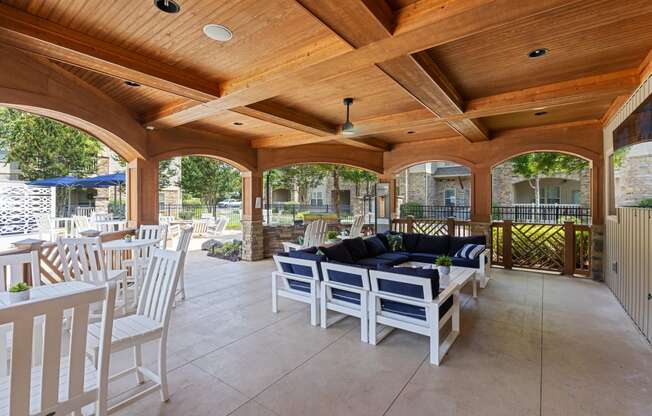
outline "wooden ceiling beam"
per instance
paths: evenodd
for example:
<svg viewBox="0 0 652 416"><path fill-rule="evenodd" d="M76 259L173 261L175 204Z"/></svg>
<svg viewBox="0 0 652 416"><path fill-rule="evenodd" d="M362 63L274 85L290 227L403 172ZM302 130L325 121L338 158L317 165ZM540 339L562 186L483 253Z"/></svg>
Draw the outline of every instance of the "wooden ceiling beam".
<svg viewBox="0 0 652 416"><path fill-rule="evenodd" d="M518 21L561 7L569 7L583 0L549 0L534 2L520 2L516 8L512 0L459 0L444 3L440 0L422 0L417 3L420 10L430 9L423 19L408 10L416 7L412 5L394 14L393 35L344 53L334 53L330 59L308 57L296 62L278 64L280 69L224 82L220 84L221 97L206 104L215 113L269 99L291 89L303 88L367 68L376 64L388 61L401 56L415 53L469 36L507 25L515 25ZM169 112L162 113L160 118L150 117L148 123L158 127L172 127L206 117L204 108L198 105L196 111L191 107L183 107L178 114ZM376 28L383 27L387 30L386 20L376 7L367 7L380 23ZM305 8L310 5L307 0L301 3ZM373 0L361 0L365 5Z"/></svg>
<svg viewBox="0 0 652 416"><path fill-rule="evenodd" d="M639 85L639 75L638 68L631 69L593 76L530 88L472 100L467 103L466 112L459 118L479 118L526 111L536 111L551 107L576 104L602 100L610 100L620 95L628 95Z"/></svg>
<svg viewBox="0 0 652 416"><path fill-rule="evenodd" d="M193 107L201 103L219 98L219 85L190 75L186 72L108 43L57 24L6 5L0 4L0 41L22 50L72 65L121 79L135 82L192 100Z"/></svg>
<svg viewBox="0 0 652 416"><path fill-rule="evenodd" d="M263 101L245 106L231 109L231 111L261 120L318 136L331 136L337 134L337 126L332 125L308 114L298 112L292 109L268 102Z"/></svg>

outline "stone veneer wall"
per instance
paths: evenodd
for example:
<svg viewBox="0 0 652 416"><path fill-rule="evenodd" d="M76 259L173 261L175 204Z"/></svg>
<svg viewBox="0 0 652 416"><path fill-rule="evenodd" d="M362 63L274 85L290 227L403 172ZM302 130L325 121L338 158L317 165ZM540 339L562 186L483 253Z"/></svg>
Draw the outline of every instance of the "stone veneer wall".
<svg viewBox="0 0 652 416"><path fill-rule="evenodd" d="M258 220L254 221L250 220L242 220L241 222L243 239L242 250L242 260L254 261L263 259L264 247L264 237L262 220Z"/></svg>
<svg viewBox="0 0 652 416"><path fill-rule="evenodd" d="M652 198L652 154L627 154L624 158L622 166L616 169L614 175L614 183L616 206L637 206L642 199ZM632 153L636 146L629 152Z"/></svg>
<svg viewBox="0 0 652 416"><path fill-rule="evenodd" d="M459 178L434 178L435 188L434 197L430 199L430 204L442 206L446 205L445 202L445 190L453 188L456 192L456 201L455 205L470 205L470 195L471 185L469 177L463 177Z"/></svg>
<svg viewBox="0 0 652 416"><path fill-rule="evenodd" d="M604 281L604 241L605 237L604 232L604 225L600 224L593 224L591 228L591 276L593 280L600 281Z"/></svg>
<svg viewBox="0 0 652 416"><path fill-rule="evenodd" d="M276 225L272 226L263 226L263 233L264 251L263 256L267 258L271 257L278 252L283 251L282 242L293 242L297 241L298 237L303 236L305 232L305 225ZM336 223L328 224L328 231L339 231L343 229L347 229L351 226L345 225L341 225Z"/></svg>

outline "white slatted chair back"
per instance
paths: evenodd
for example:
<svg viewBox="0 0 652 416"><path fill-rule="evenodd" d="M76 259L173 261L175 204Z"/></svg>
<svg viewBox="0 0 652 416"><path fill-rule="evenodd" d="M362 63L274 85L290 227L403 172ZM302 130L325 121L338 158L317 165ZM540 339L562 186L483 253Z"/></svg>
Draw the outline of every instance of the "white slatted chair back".
<svg viewBox="0 0 652 416"><path fill-rule="evenodd" d="M177 294L180 294L182 299L185 299L185 282L184 275L186 258L192 236L193 231L193 227L185 227L180 231L179 238L177 244L176 251L181 253L180 265L179 270L179 278Z"/></svg>
<svg viewBox="0 0 652 416"><path fill-rule="evenodd" d="M98 237L84 237L80 238L60 238L58 241L58 248L64 274L65 281L70 281L77 280L95 284L106 282L108 279L106 261L100 238Z"/></svg>
<svg viewBox="0 0 652 416"><path fill-rule="evenodd" d="M76 215L77 216L73 216L73 222L76 234L78 235L83 231L91 229L91 226L88 217Z"/></svg>
<svg viewBox="0 0 652 416"><path fill-rule="evenodd" d="M94 223L102 221L109 221L113 220L113 214L109 213L102 213L94 212L91 214L90 221L92 223Z"/></svg>
<svg viewBox="0 0 652 416"><path fill-rule="evenodd" d="M358 215L354 216L352 225L349 234L351 238L355 238L361 236L364 223L364 219L362 215Z"/></svg>
<svg viewBox="0 0 652 416"><path fill-rule="evenodd" d="M195 234L199 235L203 235L207 234L208 230L208 222L203 220L193 220L192 222L192 226Z"/></svg>
<svg viewBox="0 0 652 416"><path fill-rule="evenodd" d="M165 224L160 224L158 225L140 225L138 232L138 239L151 239L160 241L159 246L161 248L165 248L167 240L167 236L168 226Z"/></svg>
<svg viewBox="0 0 652 416"><path fill-rule="evenodd" d="M175 295L181 262L182 252L159 249L154 249L141 290L136 313L158 322L162 324L165 332L167 329L172 303Z"/></svg>
<svg viewBox="0 0 652 416"><path fill-rule="evenodd" d="M63 296L17 304L4 309L0 315L0 325L13 324L12 348L10 373L7 381L0 381L3 385L0 391L0 413L14 415L49 415L80 414L83 407L95 403L95 415L101 416L107 414L109 359L116 289L114 283L104 286ZM102 302L101 338L97 371L87 358L85 350L87 341L90 305ZM40 315L45 317L42 351L42 366L33 367L32 358L34 325L43 325ZM68 331L62 331L63 317L72 310L72 325L69 334L69 342L63 338L68 336ZM67 353L62 354L62 345L69 345Z"/></svg>
<svg viewBox="0 0 652 416"><path fill-rule="evenodd" d="M54 223L50 216L46 214L37 216L37 221L38 233L39 239L44 239L43 235L48 235L48 240L51 241L55 238L55 234L54 230L55 228Z"/></svg>
<svg viewBox="0 0 652 416"><path fill-rule="evenodd" d="M215 229L215 234L219 234L223 232L229 220L225 217L221 216L217 218Z"/></svg>
<svg viewBox="0 0 652 416"><path fill-rule="evenodd" d="M6 291L16 283L26 281L26 276L24 275L25 265L30 264L29 268L32 278L32 286L39 286L41 282L39 250L33 250L29 252L8 254L0 255L0 291Z"/></svg>
<svg viewBox="0 0 652 416"><path fill-rule="evenodd" d="M166 216L160 215L159 218L159 224L164 224L168 225L172 223L174 221L174 217L172 216Z"/></svg>
<svg viewBox="0 0 652 416"><path fill-rule="evenodd" d="M317 220L310 223L306 229L303 246L307 247L320 246L324 241L326 236L327 226L326 222L323 220Z"/></svg>

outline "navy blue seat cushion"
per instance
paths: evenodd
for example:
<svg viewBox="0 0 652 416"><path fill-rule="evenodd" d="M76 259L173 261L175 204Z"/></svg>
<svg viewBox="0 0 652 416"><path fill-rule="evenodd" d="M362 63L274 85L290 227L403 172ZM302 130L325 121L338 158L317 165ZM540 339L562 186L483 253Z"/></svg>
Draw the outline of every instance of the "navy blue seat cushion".
<svg viewBox="0 0 652 416"><path fill-rule="evenodd" d="M388 252L375 257L379 259L390 260L392 266L398 265L406 262L410 260L409 253L403 252Z"/></svg>
<svg viewBox="0 0 652 416"><path fill-rule="evenodd" d="M474 268L479 269L480 265L480 257L478 257L474 259L470 259L458 257L452 257L451 259L454 266L463 267ZM485 263L487 263L489 259L485 257Z"/></svg>
<svg viewBox="0 0 652 416"><path fill-rule="evenodd" d="M292 279L288 279L288 284L292 289L300 291L309 293L310 291L310 284L306 282L296 280Z"/></svg>
<svg viewBox="0 0 652 416"><path fill-rule="evenodd" d="M421 262L426 263L434 263L438 255L434 254L417 252L419 253L411 253L410 258L413 261Z"/></svg>
<svg viewBox="0 0 652 416"><path fill-rule="evenodd" d="M448 252L449 256L453 257L465 244L479 244L486 245L486 237L483 235L475 235L477 236L461 237L450 237L450 248ZM439 254L444 254L443 252Z"/></svg>
<svg viewBox="0 0 652 416"><path fill-rule="evenodd" d="M378 236L373 236L365 239L364 238L364 242L366 246L368 255L370 257L375 257L387 253L388 249L382 241Z"/></svg>
<svg viewBox="0 0 652 416"><path fill-rule="evenodd" d="M386 250L389 251L390 249L389 242L387 238L387 234L385 233L377 233L376 236L383 244L384 245Z"/></svg>
<svg viewBox="0 0 652 416"><path fill-rule="evenodd" d="M356 304L360 305L360 294L340 289L332 288L332 298L347 302Z"/></svg>
<svg viewBox="0 0 652 416"><path fill-rule="evenodd" d="M351 264L355 262L351 254L343 243L339 243L334 245L326 247L320 247L321 251L325 254L329 261L334 261L346 264Z"/></svg>
<svg viewBox="0 0 652 416"><path fill-rule="evenodd" d="M437 269L430 269L407 267L391 267L383 266L380 270L392 273L424 278L430 280L430 283L433 296L436 296L439 292L439 275ZM405 282L399 282L381 279L378 282L380 290L401 295L424 299L423 287Z"/></svg>
<svg viewBox="0 0 652 416"><path fill-rule="evenodd" d="M383 299L381 301L381 309L384 311L390 312L405 316L422 320L426 320L425 312L425 308L389 300ZM453 305L453 298L451 295L439 308L439 318L441 319Z"/></svg>
<svg viewBox="0 0 652 416"><path fill-rule="evenodd" d="M321 281L321 269L320 262L327 260L325 255L317 254L318 249L315 247L305 249L292 251L289 252L289 257L293 258L316 261L317 263L318 276ZM309 277L313 277L311 268L307 266L292 265L293 273Z"/></svg>
<svg viewBox="0 0 652 416"><path fill-rule="evenodd" d="M368 268L377 269L382 266L389 266L393 265L393 261L390 259L385 259L378 257L369 257L371 258L360 259L355 262L356 265L364 266Z"/></svg>
<svg viewBox="0 0 652 416"><path fill-rule="evenodd" d="M414 252L418 251L417 248L420 237L420 234L412 233L407 233L403 234L403 246L406 252ZM424 237L428 237L426 236L424 235Z"/></svg>
<svg viewBox="0 0 652 416"><path fill-rule="evenodd" d="M364 241L361 237L355 237L357 238L345 239L342 243L350 254L354 261L355 261L369 257L369 253L368 253L366 245Z"/></svg>
<svg viewBox="0 0 652 416"><path fill-rule="evenodd" d="M432 236L423 234L425 235L420 235L415 250L412 250L413 252L435 254L437 255L446 254L449 252L449 236Z"/></svg>

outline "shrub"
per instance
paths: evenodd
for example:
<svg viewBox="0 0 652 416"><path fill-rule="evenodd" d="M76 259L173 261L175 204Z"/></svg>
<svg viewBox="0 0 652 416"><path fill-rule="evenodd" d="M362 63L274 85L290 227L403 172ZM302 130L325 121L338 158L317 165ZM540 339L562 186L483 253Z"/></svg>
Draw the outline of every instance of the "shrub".
<svg viewBox="0 0 652 416"><path fill-rule="evenodd" d="M225 242L221 247L214 246L212 249L212 254L227 258L239 258L241 255L242 241L238 240L234 240L229 242Z"/></svg>
<svg viewBox="0 0 652 416"><path fill-rule="evenodd" d="M423 218L424 214L423 205L415 202L408 202L401 205L401 217L412 216L416 218Z"/></svg>
<svg viewBox="0 0 652 416"><path fill-rule="evenodd" d="M648 208L652 208L652 198L642 199L638 204L638 207Z"/></svg>
<svg viewBox="0 0 652 416"><path fill-rule="evenodd" d="M336 231L328 231L327 234L327 240L333 240L337 239L338 235L338 232Z"/></svg>

